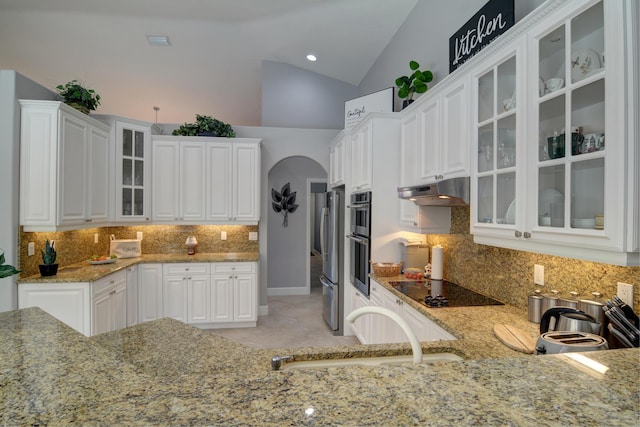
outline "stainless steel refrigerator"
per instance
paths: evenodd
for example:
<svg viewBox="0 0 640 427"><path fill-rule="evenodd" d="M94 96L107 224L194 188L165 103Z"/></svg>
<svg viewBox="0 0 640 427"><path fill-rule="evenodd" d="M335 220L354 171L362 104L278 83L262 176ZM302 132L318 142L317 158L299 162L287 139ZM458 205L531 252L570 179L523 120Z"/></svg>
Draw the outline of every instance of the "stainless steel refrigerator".
<svg viewBox="0 0 640 427"><path fill-rule="evenodd" d="M322 200L322 211L320 229L321 242L322 272L321 279L323 295L323 318L335 335L343 335L344 299L344 286L343 279L344 257L344 192L339 189L324 193Z"/></svg>

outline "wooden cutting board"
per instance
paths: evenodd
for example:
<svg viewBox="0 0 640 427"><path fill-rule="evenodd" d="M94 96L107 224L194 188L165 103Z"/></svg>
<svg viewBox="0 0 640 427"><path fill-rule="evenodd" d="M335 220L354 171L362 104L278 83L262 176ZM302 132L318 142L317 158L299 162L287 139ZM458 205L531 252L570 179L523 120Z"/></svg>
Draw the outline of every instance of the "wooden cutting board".
<svg viewBox="0 0 640 427"><path fill-rule="evenodd" d="M498 339L511 349L528 354L533 354L535 347L535 341L529 334L511 325L499 324L495 324L493 329L494 333Z"/></svg>

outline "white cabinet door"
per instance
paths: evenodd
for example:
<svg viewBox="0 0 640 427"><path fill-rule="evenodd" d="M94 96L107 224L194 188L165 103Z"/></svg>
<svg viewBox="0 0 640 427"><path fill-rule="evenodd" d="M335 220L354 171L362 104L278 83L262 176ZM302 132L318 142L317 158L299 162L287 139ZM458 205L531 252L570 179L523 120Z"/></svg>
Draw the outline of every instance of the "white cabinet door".
<svg viewBox="0 0 640 427"><path fill-rule="evenodd" d="M210 302L211 312L211 322L233 322L233 311L234 305L233 301L234 297L233 286L233 276L228 273L224 273L220 274L212 274L211 279L211 298Z"/></svg>
<svg viewBox="0 0 640 427"><path fill-rule="evenodd" d="M89 127L86 121L60 110L60 133L59 156L60 179L59 184L60 197L59 212L60 224L75 224L84 222L87 217L87 208L86 197L88 193L88 173L89 145L87 144Z"/></svg>
<svg viewBox="0 0 640 427"><path fill-rule="evenodd" d="M233 196L233 221L246 222L251 222L258 221L260 216L260 202L259 197L260 175L260 145L253 143L245 143L233 142L233 188L232 192Z"/></svg>
<svg viewBox="0 0 640 427"><path fill-rule="evenodd" d="M257 296L256 273L251 273L249 274L236 274L233 287L234 315L234 321L257 321Z"/></svg>
<svg viewBox="0 0 640 427"><path fill-rule="evenodd" d="M163 279L163 316L169 317L187 323L187 278L179 276L165 276Z"/></svg>
<svg viewBox="0 0 640 427"><path fill-rule="evenodd" d="M119 120L115 122L115 219L119 222L133 222L148 221L151 216L150 196L151 192L151 125L137 124Z"/></svg>
<svg viewBox="0 0 640 427"><path fill-rule="evenodd" d="M111 294L111 310L113 317L112 330L118 330L127 327L127 285L125 281L118 286L114 290L115 293Z"/></svg>
<svg viewBox="0 0 640 427"><path fill-rule="evenodd" d="M345 149L346 141L345 143L346 137L344 130L343 132L339 133L330 146L330 161L329 184L331 188L346 184L345 183L345 179L346 153Z"/></svg>
<svg viewBox="0 0 640 427"><path fill-rule="evenodd" d="M20 283L18 286L18 308L39 307L46 312L76 330L87 336L91 336L91 296L90 283Z"/></svg>
<svg viewBox="0 0 640 427"><path fill-rule="evenodd" d="M440 172L441 178L450 178L470 175L469 166L470 160L469 143L471 135L469 129L469 87L467 75L452 84L443 92L441 99L442 107L442 136L440 147Z"/></svg>
<svg viewBox="0 0 640 427"><path fill-rule="evenodd" d="M92 299L92 335L95 335L111 331L111 320L112 316L111 311L110 294L104 294L98 297Z"/></svg>
<svg viewBox="0 0 640 427"><path fill-rule="evenodd" d="M127 326L127 272L121 270L104 277L91 283L92 301L92 335L113 331Z"/></svg>
<svg viewBox="0 0 640 427"><path fill-rule="evenodd" d="M177 141L154 141L153 146L153 186L152 209L152 218L156 221L179 221L180 182L180 143Z"/></svg>
<svg viewBox="0 0 640 427"><path fill-rule="evenodd" d="M89 182L87 198L88 198L88 221L94 224L105 223L111 219L110 204L111 198L112 180L110 160L110 153L112 149L109 138L109 133L92 126L88 129L89 147L89 167L88 174Z"/></svg>
<svg viewBox="0 0 640 427"><path fill-rule="evenodd" d="M190 276L187 285L187 296L188 300L187 305L188 323L192 324L203 323L211 322L211 311L210 307L211 293L211 278L209 275L199 276Z"/></svg>
<svg viewBox="0 0 640 427"><path fill-rule="evenodd" d="M163 307L162 264L138 264L138 322L143 322L155 320L163 317Z"/></svg>
<svg viewBox="0 0 640 427"><path fill-rule="evenodd" d="M232 174L233 166L233 152L230 143L224 142L207 142L206 150L207 164L206 188L207 200L207 219L213 221L228 221L232 219L233 178Z"/></svg>
<svg viewBox="0 0 640 427"><path fill-rule="evenodd" d="M362 344L370 344L370 334L371 328L369 327L370 319L368 315L363 315L350 324L351 329L354 334ZM351 293L350 298L350 302L351 304L349 312L350 313L359 308L369 305L369 300L354 287L349 284L348 288Z"/></svg>
<svg viewBox="0 0 640 427"><path fill-rule="evenodd" d="M441 110L442 105L441 96L435 96L427 101L417 111L418 118L417 141L417 146L413 152L410 147L406 147L410 150L402 153L403 157L410 156L409 162L417 162L417 165L411 165L411 170L415 172L411 176L412 180L405 185L414 185L424 183L433 183L442 172L441 158L441 154L444 150L441 138L443 124Z"/></svg>
<svg viewBox="0 0 640 427"><path fill-rule="evenodd" d="M205 144L196 142L181 142L180 147L180 179L179 184L180 202L178 207L180 220L187 221L203 221L205 218L205 164L206 157L205 152Z"/></svg>
<svg viewBox="0 0 640 427"><path fill-rule="evenodd" d="M132 326L138 323L138 272L137 265L127 267L126 271L127 291L126 289L127 301L126 305L127 309L127 326Z"/></svg>
<svg viewBox="0 0 640 427"><path fill-rule="evenodd" d="M352 136L351 139L351 187L353 191L361 191L371 189L372 184L373 126L371 119L365 119Z"/></svg>

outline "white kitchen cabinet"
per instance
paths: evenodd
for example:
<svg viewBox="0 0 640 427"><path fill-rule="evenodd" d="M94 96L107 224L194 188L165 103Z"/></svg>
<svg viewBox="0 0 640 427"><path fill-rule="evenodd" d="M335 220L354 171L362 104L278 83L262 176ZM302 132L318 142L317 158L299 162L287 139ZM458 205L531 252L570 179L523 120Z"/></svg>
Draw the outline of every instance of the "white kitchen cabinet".
<svg viewBox="0 0 640 427"><path fill-rule="evenodd" d="M524 61L517 69L526 69L527 82L523 84L520 71L516 73L518 94L514 109L485 119L479 115L481 106L474 100L477 145L475 165L478 169L472 187L472 198L478 203L472 215L472 230L477 243L620 265L640 265L640 228L638 213L640 198L638 192L637 83L638 59L627 42L639 23L624 18L637 12L637 5L630 1L610 2L592 0L557 3L540 12L544 17L533 24L512 43L526 42L522 55L516 54L515 64ZM510 141L509 131L514 131L514 144L504 144L504 152L495 137L491 170L483 162L485 132L491 126ZM476 98L483 98L478 89L489 72L497 76L510 60L481 71L487 60L478 64L474 94ZM493 93L494 106L498 108L509 98L498 83ZM498 170L511 145L515 146L514 160ZM596 227L594 218L602 214L604 225Z"/></svg>
<svg viewBox="0 0 640 427"><path fill-rule="evenodd" d="M371 118L367 117L356 127L350 137L350 173L351 191L356 192L370 190L372 186L373 154L373 150L374 126Z"/></svg>
<svg viewBox="0 0 640 427"><path fill-rule="evenodd" d="M370 336L371 332L371 316L365 314L354 321L350 326L353 333L362 344L370 344L371 342ZM350 303L349 312L350 313L359 308L369 306L369 299L356 288L350 285L347 289L350 293L349 299Z"/></svg>
<svg viewBox="0 0 640 427"><path fill-rule="evenodd" d="M151 215L151 135L162 133L156 124L113 115L93 115L91 116L111 127L111 144L113 148L110 154L113 161L114 176L112 177L113 191L114 221L120 223L134 223L150 221Z"/></svg>
<svg viewBox="0 0 640 427"><path fill-rule="evenodd" d="M385 288L373 279L371 282L371 294L376 294L376 298L371 298L371 304L384 307L396 313L407 323L418 339L420 341L456 340L456 338L398 297L392 292ZM377 315L381 320L377 327L372 329L370 339L370 343L386 343L409 342L407 335L397 323L390 319L381 315Z"/></svg>
<svg viewBox="0 0 640 427"><path fill-rule="evenodd" d="M330 145L330 156L329 179L329 187L334 188L345 184L346 164L346 141L347 137L345 131L341 131L335 138Z"/></svg>
<svg viewBox="0 0 640 427"><path fill-rule="evenodd" d="M96 281L91 283L92 291L92 335L95 335L120 329L127 326L127 272L121 270Z"/></svg>
<svg viewBox="0 0 640 427"><path fill-rule="evenodd" d="M162 264L138 264L138 322L140 323L159 319L163 317L163 277Z"/></svg>
<svg viewBox="0 0 640 427"><path fill-rule="evenodd" d="M194 294L200 294L205 293L210 283L210 271L208 263L167 263L163 265L163 316L170 317L188 323L192 323L189 321L192 316L197 322L206 322L208 320L206 301L193 300Z"/></svg>
<svg viewBox="0 0 640 427"><path fill-rule="evenodd" d="M211 263L211 292L210 297L211 321L215 323L233 323L239 325L255 325L257 321L257 311L258 307L257 294L257 263L250 262L226 263Z"/></svg>
<svg viewBox="0 0 640 427"><path fill-rule="evenodd" d="M245 139L232 141L216 139L207 142L207 170L206 179L207 205L206 214L207 220L219 222L257 223L260 217L259 194L260 190L260 141Z"/></svg>
<svg viewBox="0 0 640 427"><path fill-rule="evenodd" d="M165 140L161 137L155 137L153 145L153 178L152 219L157 222L188 221L202 222L205 217L205 144L198 141L189 141Z"/></svg>
<svg viewBox="0 0 640 427"><path fill-rule="evenodd" d="M46 312L74 329L87 336L91 336L91 285L87 282L79 283L19 283L18 288L18 308L39 307Z"/></svg>
<svg viewBox="0 0 640 427"><path fill-rule="evenodd" d="M109 199L111 185L109 160L110 144L108 126L60 102L21 100L20 204L20 222L25 231L51 231L102 225L110 220Z"/></svg>
<svg viewBox="0 0 640 427"><path fill-rule="evenodd" d="M132 326L138 323L138 270L137 265L134 265L126 268L127 293L127 326Z"/></svg>

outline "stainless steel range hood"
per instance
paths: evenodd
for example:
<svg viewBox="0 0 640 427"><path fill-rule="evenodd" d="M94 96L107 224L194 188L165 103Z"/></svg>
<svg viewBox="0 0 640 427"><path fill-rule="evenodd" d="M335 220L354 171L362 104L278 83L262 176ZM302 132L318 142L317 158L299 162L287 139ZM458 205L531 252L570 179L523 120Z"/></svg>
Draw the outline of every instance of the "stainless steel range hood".
<svg viewBox="0 0 640 427"><path fill-rule="evenodd" d="M398 188L398 197L404 199L412 201L417 205L442 206L461 206L469 204L470 196L470 177L462 177L460 178L454 178L437 182L432 184L427 184L418 186Z"/></svg>

